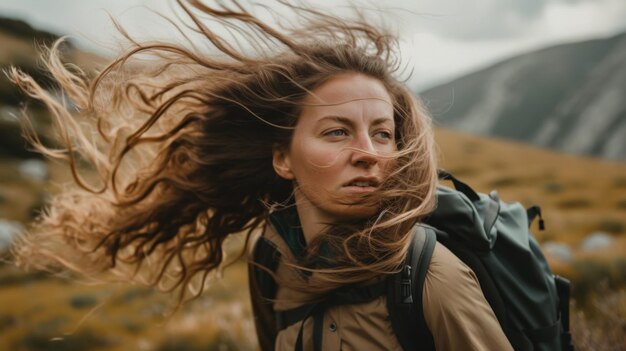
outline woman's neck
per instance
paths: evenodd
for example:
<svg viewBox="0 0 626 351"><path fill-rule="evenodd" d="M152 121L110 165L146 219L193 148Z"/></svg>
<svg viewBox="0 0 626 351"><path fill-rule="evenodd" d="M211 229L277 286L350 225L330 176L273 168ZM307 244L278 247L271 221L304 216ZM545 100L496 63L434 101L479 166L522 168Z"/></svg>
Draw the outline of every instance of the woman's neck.
<svg viewBox="0 0 626 351"><path fill-rule="evenodd" d="M305 239L307 244L311 242L315 238L324 231L329 224L335 222L336 218L327 213L326 213L306 199L297 189L294 195L297 212Z"/></svg>
<svg viewBox="0 0 626 351"><path fill-rule="evenodd" d="M297 210L301 225L304 236L307 244L309 243L316 237L323 232L330 220L322 218L323 217L316 213L316 209L306 208L309 206L298 206Z"/></svg>

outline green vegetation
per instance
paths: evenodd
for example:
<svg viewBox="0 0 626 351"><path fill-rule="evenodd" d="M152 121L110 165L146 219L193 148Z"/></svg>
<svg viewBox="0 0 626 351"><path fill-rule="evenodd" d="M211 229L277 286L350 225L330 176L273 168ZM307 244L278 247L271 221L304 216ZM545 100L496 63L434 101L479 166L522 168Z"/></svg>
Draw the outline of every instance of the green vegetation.
<svg viewBox="0 0 626 351"><path fill-rule="evenodd" d="M601 231L614 234L618 234L626 232L626 226L623 222L615 220L609 219L605 219L601 221L600 221L597 226L598 230Z"/></svg>
<svg viewBox="0 0 626 351"><path fill-rule="evenodd" d="M523 183L524 182L520 179L515 177L508 177L504 176L506 177L500 177L496 179L495 179L489 183L490 187L499 189L505 187L509 187L519 185Z"/></svg>
<svg viewBox="0 0 626 351"><path fill-rule="evenodd" d="M565 188L562 184L555 182L549 182L544 185L544 190L545 188L546 193L553 194L557 194L562 193L565 189Z"/></svg>
<svg viewBox="0 0 626 351"><path fill-rule="evenodd" d="M12 349L17 350L23 349L35 351L90 350L106 350L117 344L114 338L104 336L92 330L86 329L75 334L62 337L59 337L53 334L35 330L26 333L20 340L13 344Z"/></svg>
<svg viewBox="0 0 626 351"><path fill-rule="evenodd" d="M582 198L573 198L564 200L558 202L558 206L563 209L576 209L587 208L591 207L591 203L588 199Z"/></svg>
<svg viewBox="0 0 626 351"><path fill-rule="evenodd" d="M614 178L613 183L614 187L619 188L626 188L626 177L622 176L621 176Z"/></svg>

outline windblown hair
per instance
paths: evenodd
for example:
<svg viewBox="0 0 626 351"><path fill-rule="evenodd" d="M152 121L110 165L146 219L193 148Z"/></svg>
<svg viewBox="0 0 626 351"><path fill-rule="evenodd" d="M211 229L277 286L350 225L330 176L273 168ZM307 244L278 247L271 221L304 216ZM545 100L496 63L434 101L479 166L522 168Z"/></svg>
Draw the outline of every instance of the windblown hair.
<svg viewBox="0 0 626 351"><path fill-rule="evenodd" d="M397 271L406 252L412 227L433 209L437 174L431 122L423 107L396 76L401 70L396 37L369 24L362 14L350 20L334 17L310 8L278 0L279 5L296 14L299 22L271 26L261 20L249 9L234 1L212 7L195 0L177 3L193 25L188 27L195 37L185 35L187 45L161 42L136 42L118 26L132 46L92 79L75 67L62 64L59 58L58 41L50 50L45 64L74 106L48 93L28 76L13 67L8 74L23 91L47 105L65 148L59 149L44 146L27 127L27 137L38 150L49 157L69 161L75 184L55 196L42 214L14 247L16 262L25 267L69 269L87 276L107 272L126 280L134 279L165 289L185 288L199 282L201 292L208 274L225 265L224 242L235 233L250 233L266 224L271 209L290 203L294 185L276 175L272 165L272 148L289 146L303 100L318 85L341 73L358 73L381 80L392 98L398 151L393 156L393 169L378 191L362 200L380 207L376 216L356 223L337 223L307 246L307 257L293 266L317 272L309 282L283 282L316 293ZM81 177L78 163L87 161L97 173L100 182L88 182ZM321 268L313 262L323 245L332 249L332 264ZM197 48L204 43L210 50Z"/></svg>

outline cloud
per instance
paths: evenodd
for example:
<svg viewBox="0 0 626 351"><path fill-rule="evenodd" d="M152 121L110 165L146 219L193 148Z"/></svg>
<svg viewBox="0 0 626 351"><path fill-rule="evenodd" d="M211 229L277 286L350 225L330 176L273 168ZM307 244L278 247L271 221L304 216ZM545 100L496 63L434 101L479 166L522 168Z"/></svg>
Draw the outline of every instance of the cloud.
<svg viewBox="0 0 626 351"><path fill-rule="evenodd" d="M386 7L399 9L392 14L397 15L396 21L401 22L403 30L414 32L429 32L445 38L462 41L473 41L496 40L521 38L539 28L546 27L542 24L547 20L554 20L556 26L568 17L558 18L560 16L567 16L568 9L574 12L589 10L592 18L599 20L595 23L596 27L610 27L614 31L622 24L626 24L626 16L622 9L626 4L625 0L474 0L470 1L448 0L391 0L384 3ZM582 17L583 23L589 22ZM596 29L586 28L592 31Z"/></svg>
<svg viewBox="0 0 626 351"><path fill-rule="evenodd" d="M595 37L612 35L618 32L626 30L626 1L620 0L588 1L589 0L561 0L550 3L543 15L528 32L534 35L542 35L550 38L554 41L567 41L585 39Z"/></svg>
<svg viewBox="0 0 626 351"><path fill-rule="evenodd" d="M419 90L479 69L516 55L564 42L570 42L611 35L626 30L626 1L616 0L589 1L583 0L557 0L547 2L539 14L532 17L525 18L520 16L514 17L520 22L516 24L515 35L476 35L480 32L474 27L473 35L451 35L450 30L441 30L435 27L416 29L412 36L402 44L403 55L414 69L414 73L408 84ZM502 21L484 21L483 30L499 30L504 34ZM509 25L513 26L513 19L509 19ZM530 16L530 11L525 14Z"/></svg>
<svg viewBox="0 0 626 351"><path fill-rule="evenodd" d="M495 39L522 35L526 24L541 16L549 0L475 0L469 1L447 0L431 0L407 1L395 0L390 3L407 6L414 12L410 15L406 14L401 19L408 30L432 32L444 37L461 40L476 40Z"/></svg>
<svg viewBox="0 0 626 351"><path fill-rule="evenodd" d="M315 5L320 9L336 15L348 15L350 1L370 15L378 18L396 28L402 40L401 47L404 61L409 65L408 70L414 67L414 74L410 84L425 86L451 78L513 55L565 41L572 41L613 34L626 30L626 0L387 0L383 2L375 0L302 0ZM0 0L0 10L3 14L10 15L18 13L38 27L72 35L84 45L92 43L89 48L94 49L93 41L104 47L115 49L115 33L107 15L107 10L132 33L140 37L160 37L170 41L174 30L165 21L150 13L146 7L172 17L171 0L93 0L85 1L63 0L48 1L34 0ZM290 20L289 13L277 6L284 19Z"/></svg>

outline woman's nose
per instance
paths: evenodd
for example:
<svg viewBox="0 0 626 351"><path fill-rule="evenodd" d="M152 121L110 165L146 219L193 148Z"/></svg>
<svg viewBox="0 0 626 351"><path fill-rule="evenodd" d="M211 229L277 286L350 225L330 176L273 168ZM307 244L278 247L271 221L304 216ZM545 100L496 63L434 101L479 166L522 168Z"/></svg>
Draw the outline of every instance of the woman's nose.
<svg viewBox="0 0 626 351"><path fill-rule="evenodd" d="M351 162L353 165L370 167L378 162L377 151L374 145L372 138L368 135L362 133L355 138L354 148L351 157Z"/></svg>

